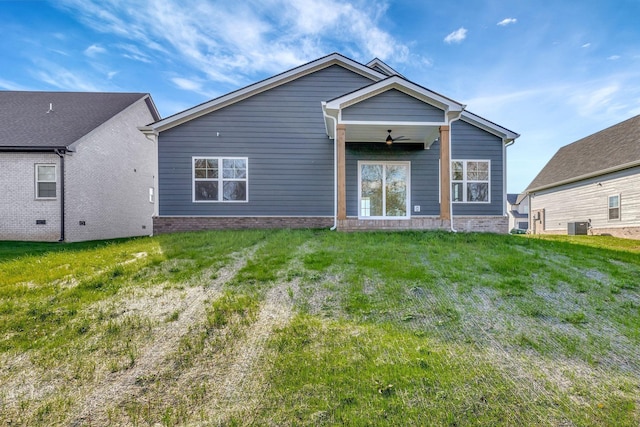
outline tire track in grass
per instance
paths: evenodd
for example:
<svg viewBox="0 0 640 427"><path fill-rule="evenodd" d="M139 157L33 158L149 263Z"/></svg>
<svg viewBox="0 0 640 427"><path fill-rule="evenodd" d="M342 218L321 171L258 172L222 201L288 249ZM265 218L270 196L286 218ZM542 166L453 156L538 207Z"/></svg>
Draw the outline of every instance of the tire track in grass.
<svg viewBox="0 0 640 427"><path fill-rule="evenodd" d="M274 331L287 325L293 314L293 302L289 294L298 292L298 279L288 283L280 282L268 292L258 315L256 322L252 324L247 332L246 337L231 353L231 363L227 365L224 370L213 376L221 380L214 383L213 395L218 397L212 404L214 422L225 425L234 417L250 418L252 414L259 406L267 386L259 370L260 360L265 350L266 344Z"/></svg>
<svg viewBox="0 0 640 427"><path fill-rule="evenodd" d="M162 324L154 332L154 341L139 353L136 359L134 366L128 370L107 376L101 383L96 386L91 394L83 398L79 398L77 413L72 419L70 425L77 426L88 424L103 424L108 422L106 411L138 393L137 379L158 372L161 364L179 344L180 340L189 330L190 326L202 320L206 314L205 307L207 301L219 297L222 293L222 288L246 263L247 259L251 258L259 246L255 246L247 250L231 255L237 260L232 264L219 269L217 278L206 287L189 287L185 288L186 295L180 303L181 312L177 320L172 322Z"/></svg>
<svg viewBox="0 0 640 427"><path fill-rule="evenodd" d="M235 418L246 420L251 419L253 414L259 407L268 386L260 368L267 343L276 329L284 328L294 315L294 300L300 293L300 277L289 281L282 279L275 284L267 293L256 320L248 329L244 340L240 342L230 353L230 362L221 366L216 366L217 370L211 377L217 379L213 384L212 394L216 397L211 406L213 422L219 425L226 425ZM306 242L295 250L295 257L288 262L288 269L297 271L303 269L301 261L305 255L311 251L310 243ZM280 273L280 277L285 277L287 272L285 268Z"/></svg>

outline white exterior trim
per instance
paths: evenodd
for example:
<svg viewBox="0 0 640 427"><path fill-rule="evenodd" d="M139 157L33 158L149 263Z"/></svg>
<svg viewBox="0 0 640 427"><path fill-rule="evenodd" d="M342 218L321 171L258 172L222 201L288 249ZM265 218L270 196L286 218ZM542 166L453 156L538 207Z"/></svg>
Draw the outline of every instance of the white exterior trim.
<svg viewBox="0 0 640 427"><path fill-rule="evenodd" d="M503 143L507 144L517 139L520 135L512 131L487 120L470 112L466 110L462 112L461 119L466 122L482 129L490 133L500 137L504 140Z"/></svg>
<svg viewBox="0 0 640 427"><path fill-rule="evenodd" d="M463 162L463 181L455 180L456 183L463 183L463 201L458 201L454 200L453 193L453 186L454 182L453 175L453 168L450 168L451 174L451 186L452 184L451 199L452 203L459 204L491 204L491 161L487 159L451 159L451 163L458 162ZM481 162L488 163L487 197L487 201L467 201L467 185L469 181L467 177L467 168L466 166L468 162ZM471 182L483 182L485 181L471 180Z"/></svg>
<svg viewBox="0 0 640 427"><path fill-rule="evenodd" d="M58 168L56 163L34 163L34 200L58 200L58 179L59 181L58 172ZM55 185L56 196L52 197L43 197L39 196L38 185L40 182L45 183L54 183ZM54 169L55 181L44 181L38 179L38 166L44 166L53 167Z"/></svg>
<svg viewBox="0 0 640 427"><path fill-rule="evenodd" d="M358 187L357 204L357 218L363 220L403 220L411 218L411 161L406 161L360 160L357 163L357 183ZM405 205L406 215L401 217L395 216L362 216L361 213L362 193L361 176L361 165L381 165L385 166L390 165L401 165L407 167L406 186L406 198ZM384 193L384 182L383 184L383 206L386 205L386 193Z"/></svg>
<svg viewBox="0 0 640 427"><path fill-rule="evenodd" d="M249 203L249 166L248 157L214 156L192 156L191 164L192 170L192 203ZM218 188L218 200L196 200L196 193L195 160L197 159L215 159L218 164L219 177L216 179L207 179L204 181L216 181L219 183ZM245 200L223 200L224 181L243 181L239 179L225 179L223 176L223 160L244 160L246 167L246 178L244 178L246 195Z"/></svg>
<svg viewBox="0 0 640 427"><path fill-rule="evenodd" d="M272 77L250 85L189 109L161 120L151 125L154 130L161 132L169 129L196 118L278 86L333 65L339 65L356 73L364 76L374 81L378 81L387 77L386 75L337 53L334 53L324 57L284 72Z"/></svg>

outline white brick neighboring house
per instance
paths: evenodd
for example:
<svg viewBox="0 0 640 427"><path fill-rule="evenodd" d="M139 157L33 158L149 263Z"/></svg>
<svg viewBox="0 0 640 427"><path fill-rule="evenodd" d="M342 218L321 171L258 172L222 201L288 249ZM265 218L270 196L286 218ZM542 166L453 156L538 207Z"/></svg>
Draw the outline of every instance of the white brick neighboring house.
<svg viewBox="0 0 640 427"><path fill-rule="evenodd" d="M118 238L151 234L154 203L156 164L154 143L143 135L137 128L160 119L149 93L92 93L0 91L0 240L59 241L79 241Z"/></svg>

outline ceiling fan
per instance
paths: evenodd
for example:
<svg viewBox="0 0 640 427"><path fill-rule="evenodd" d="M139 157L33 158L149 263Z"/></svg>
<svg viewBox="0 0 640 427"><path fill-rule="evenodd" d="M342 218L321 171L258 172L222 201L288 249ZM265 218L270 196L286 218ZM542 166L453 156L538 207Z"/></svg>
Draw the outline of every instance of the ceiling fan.
<svg viewBox="0 0 640 427"><path fill-rule="evenodd" d="M392 144L396 141L399 141L407 139L409 139L403 136L399 136L395 138L394 139L391 135L392 130L389 129L388 131L387 129L388 135L385 141L387 145L391 145Z"/></svg>

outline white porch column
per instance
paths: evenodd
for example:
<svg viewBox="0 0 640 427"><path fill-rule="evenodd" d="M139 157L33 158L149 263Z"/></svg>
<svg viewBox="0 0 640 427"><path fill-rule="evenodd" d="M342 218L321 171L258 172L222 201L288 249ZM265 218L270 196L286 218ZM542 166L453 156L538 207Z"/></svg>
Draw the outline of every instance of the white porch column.
<svg viewBox="0 0 640 427"><path fill-rule="evenodd" d="M346 156L345 152L346 138L346 125L342 124L337 124L337 131L336 140L337 148L337 191L338 195L337 206L337 220L346 220L346 174L345 170L346 166Z"/></svg>
<svg viewBox="0 0 640 427"><path fill-rule="evenodd" d="M450 126L440 126L439 130L440 134L440 159L441 163L440 184L441 195L440 212L440 218L443 220L450 220L451 184L451 171L450 173L451 161L449 148Z"/></svg>

